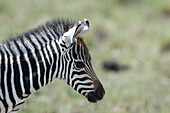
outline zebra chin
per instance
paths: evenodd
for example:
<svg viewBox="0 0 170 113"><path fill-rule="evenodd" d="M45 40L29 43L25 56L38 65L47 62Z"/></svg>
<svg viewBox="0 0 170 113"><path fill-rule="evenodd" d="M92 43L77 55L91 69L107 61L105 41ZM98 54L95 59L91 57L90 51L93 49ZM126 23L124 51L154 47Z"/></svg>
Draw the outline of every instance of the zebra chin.
<svg viewBox="0 0 170 113"><path fill-rule="evenodd" d="M95 103L103 98L105 94L105 91L102 85L100 84L102 83L100 83L97 89L95 89L97 90L93 92L89 92L86 96L86 98L87 98L89 102Z"/></svg>

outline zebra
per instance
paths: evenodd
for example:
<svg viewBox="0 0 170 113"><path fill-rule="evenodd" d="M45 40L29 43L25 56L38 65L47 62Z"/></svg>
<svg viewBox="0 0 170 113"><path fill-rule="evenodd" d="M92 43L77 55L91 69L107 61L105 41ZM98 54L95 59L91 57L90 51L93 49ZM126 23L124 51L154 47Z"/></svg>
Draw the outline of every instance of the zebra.
<svg viewBox="0 0 170 113"><path fill-rule="evenodd" d="M95 103L103 98L105 94L105 91L101 83L95 73L92 67L91 60L91 56L82 36L90 29L90 22L86 19L83 21L76 22L70 19L57 19L55 20L47 21L47 22L35 28L23 33L19 35L14 36L0 43L0 113L16 113L27 99L30 95L42 87L50 83L56 78L58 78L64 81L76 91L82 95L86 97L89 102Z"/></svg>

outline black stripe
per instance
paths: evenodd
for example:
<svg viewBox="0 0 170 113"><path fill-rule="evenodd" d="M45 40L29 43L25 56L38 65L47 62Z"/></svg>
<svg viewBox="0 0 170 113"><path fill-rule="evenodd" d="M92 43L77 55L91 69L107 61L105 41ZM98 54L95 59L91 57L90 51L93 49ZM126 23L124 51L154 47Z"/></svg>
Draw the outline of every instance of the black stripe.
<svg viewBox="0 0 170 113"><path fill-rule="evenodd" d="M89 86L93 84L89 82L87 83L78 83L76 84L74 90L75 88L76 92L79 85ZM81 88L80 87L80 89L81 89Z"/></svg>
<svg viewBox="0 0 170 113"><path fill-rule="evenodd" d="M74 52L78 52L76 54L78 58L79 59L80 59L79 54L80 49L79 51L79 49L80 47L77 43L77 51Z"/></svg>
<svg viewBox="0 0 170 113"><path fill-rule="evenodd" d="M1 57L2 57L1 64L1 86L2 94L4 98L3 100L1 100L5 108L6 112L8 111L8 105L5 99L6 93L5 92L5 85L4 80L5 66L5 58L1 50L0 49Z"/></svg>
<svg viewBox="0 0 170 113"><path fill-rule="evenodd" d="M39 64L40 68L40 78L41 86L45 85L44 84L44 79L45 69L41 56L39 51L37 49L36 54Z"/></svg>
<svg viewBox="0 0 170 113"><path fill-rule="evenodd" d="M31 94L30 89L30 80L29 76L30 74L28 65L26 61L24 60L22 61L21 62L21 66L23 74L23 79L25 91L26 94Z"/></svg>
<svg viewBox="0 0 170 113"><path fill-rule="evenodd" d="M25 101L19 103L14 107L16 107L23 104ZM13 112L17 111L21 108L20 107L17 109L14 108L12 111Z"/></svg>
<svg viewBox="0 0 170 113"><path fill-rule="evenodd" d="M50 64L45 56L46 56L44 51L42 51L42 55L43 54L46 65L46 72L45 77L46 75L46 81L44 81L46 85L48 83L49 73L50 68ZM44 79L44 78L43 77L43 79Z"/></svg>
<svg viewBox="0 0 170 113"><path fill-rule="evenodd" d="M60 44L62 48L67 48L66 45L62 44Z"/></svg>
<svg viewBox="0 0 170 113"><path fill-rule="evenodd" d="M58 37L55 37L55 36L51 30L53 29L48 28L48 30L54 38L54 39L58 39Z"/></svg>
<svg viewBox="0 0 170 113"><path fill-rule="evenodd" d="M41 34L43 32L40 31L38 35L40 36L42 40L46 43L48 42L45 37Z"/></svg>
<svg viewBox="0 0 170 113"><path fill-rule="evenodd" d="M14 112L15 112L19 110L21 108L14 110L11 111Z"/></svg>
<svg viewBox="0 0 170 113"><path fill-rule="evenodd" d="M82 59L85 60L85 56L84 55L85 55L84 50L82 46L81 48L81 54L80 54ZM83 54L83 53L84 53L84 54Z"/></svg>
<svg viewBox="0 0 170 113"><path fill-rule="evenodd" d="M77 59L76 48L75 43L73 46L73 55L74 59Z"/></svg>
<svg viewBox="0 0 170 113"><path fill-rule="evenodd" d="M55 58L54 58L53 52L51 56L49 52L49 56L51 60L50 62L52 63L50 64L49 77L48 80L50 80L50 83L52 81L52 76L53 74L52 74L52 68L54 64L54 60ZM50 44L50 50L49 51L51 50L51 53L53 51L52 49L54 48L51 46L51 44ZM53 57L53 58L52 58ZM50 72L51 72L51 73ZM51 75L50 75L51 74Z"/></svg>
<svg viewBox="0 0 170 113"><path fill-rule="evenodd" d="M88 74L84 71L82 71L76 72L78 71L73 71L71 77L72 79L74 75Z"/></svg>
<svg viewBox="0 0 170 113"><path fill-rule="evenodd" d="M57 30L58 29L53 29L54 32L58 37L59 40L60 35Z"/></svg>
<svg viewBox="0 0 170 113"><path fill-rule="evenodd" d="M47 33L47 29L45 28L43 28L44 31L46 35L49 39L50 40L54 39ZM49 30L48 29L48 31L49 31Z"/></svg>
<svg viewBox="0 0 170 113"><path fill-rule="evenodd" d="M70 58L68 69L68 73L67 77L68 75L67 84L71 85L70 84L70 75L71 67L73 60L71 56L71 51L69 52Z"/></svg>
<svg viewBox="0 0 170 113"><path fill-rule="evenodd" d="M40 88L38 84L38 73L37 68L36 61L33 56L33 53L29 53L31 54L28 54L30 63L31 64L32 72L33 86L35 89L36 90L38 90Z"/></svg>
<svg viewBox="0 0 170 113"><path fill-rule="evenodd" d="M56 76L56 79L59 75L57 74L59 74L60 66L60 62L61 52L59 51L61 51L58 44L55 42L56 48L57 46L58 54L58 58L59 56L58 61L57 60L55 64L58 65L55 67L59 67L57 69L57 72L55 76Z"/></svg>
<svg viewBox="0 0 170 113"><path fill-rule="evenodd" d="M57 53L55 51L53 46L51 46L51 50L53 55L53 59L54 61L53 61L52 71L51 71L51 78L50 81L52 81L52 78L56 69ZM56 51L59 52L59 51ZM58 50L58 49L57 49Z"/></svg>
<svg viewBox="0 0 170 113"><path fill-rule="evenodd" d="M21 76L19 71L22 71L18 69L20 68L19 67L17 62L15 60L13 64L14 74L14 83L17 96L22 99L22 92L23 94L21 87L20 80L20 76Z"/></svg>
<svg viewBox="0 0 170 113"><path fill-rule="evenodd" d="M59 72L61 67L60 66L60 59L61 55L60 55L57 62L58 64L57 63L58 67L56 77L56 79L59 75Z"/></svg>
<svg viewBox="0 0 170 113"><path fill-rule="evenodd" d="M62 57L61 60L63 67L62 65L61 67L61 71L60 76L61 74L60 78L61 80L64 70L64 64L63 66L64 63L64 57Z"/></svg>
<svg viewBox="0 0 170 113"><path fill-rule="evenodd" d="M64 70L64 78L67 78L65 77L69 75L66 75L68 62L64 56L64 58L65 66L63 63L64 66L62 67L66 68Z"/></svg>
<svg viewBox="0 0 170 113"><path fill-rule="evenodd" d="M18 103L16 106L23 104L25 101Z"/></svg>
<svg viewBox="0 0 170 113"><path fill-rule="evenodd" d="M84 90L93 90L95 88L81 88L77 91L80 93Z"/></svg>
<svg viewBox="0 0 170 113"><path fill-rule="evenodd" d="M70 87L73 87L75 83L75 81L79 80L80 81L91 80L91 79L87 77L82 77L84 78L77 78L72 81L72 86Z"/></svg>

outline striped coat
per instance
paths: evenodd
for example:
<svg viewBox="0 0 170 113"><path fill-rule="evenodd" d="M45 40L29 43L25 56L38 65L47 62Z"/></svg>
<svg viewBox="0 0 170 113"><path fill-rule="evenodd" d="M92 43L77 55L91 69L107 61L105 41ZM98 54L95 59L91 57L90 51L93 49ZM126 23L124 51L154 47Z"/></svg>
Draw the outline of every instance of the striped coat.
<svg viewBox="0 0 170 113"><path fill-rule="evenodd" d="M96 102L101 99L104 95L104 90L102 86L94 72L91 64L91 60L89 52L87 47L81 37L84 33L88 31L90 26L88 21L81 22L77 23L70 20L65 20L57 19L59 20L50 21L36 28L19 35L17 35L5 41L0 44L0 109L1 113L13 112L17 112L25 101L29 96L31 94L42 87L48 84L55 78L63 79L70 86L81 94L87 97L90 102Z"/></svg>

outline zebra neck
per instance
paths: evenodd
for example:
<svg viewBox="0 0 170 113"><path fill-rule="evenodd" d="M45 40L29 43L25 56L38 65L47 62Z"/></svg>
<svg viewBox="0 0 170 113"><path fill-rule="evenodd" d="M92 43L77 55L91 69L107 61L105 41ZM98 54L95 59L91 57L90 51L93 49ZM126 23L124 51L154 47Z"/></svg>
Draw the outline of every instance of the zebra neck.
<svg viewBox="0 0 170 113"><path fill-rule="evenodd" d="M61 73L62 62L60 60L62 59L62 55L60 47L57 40L52 40L45 44L47 46L42 46L39 48L34 44L35 43L30 41L30 43L34 49L32 50L27 47L27 45L21 42L16 42L12 49L4 44L5 45L0 45L0 56L1 60L0 65L1 71L0 75L2 79L7 77L7 80L10 87L3 86L5 87L2 89L11 88L10 90L12 90L12 88L16 88L13 90L19 98L21 98L29 95L49 83ZM3 94L5 95L5 90L2 90ZM4 83L4 81L1 82Z"/></svg>
<svg viewBox="0 0 170 113"><path fill-rule="evenodd" d="M29 92L28 93L28 94L33 92L48 84L54 79L58 77L58 76L61 72L61 67L63 62L61 62L62 57L62 53L59 45L57 41L50 41L47 45L41 48L41 50L37 50L35 53L35 55L28 55L30 56L29 59L32 69L32 75L29 75L33 77L32 78L29 77L31 82L31 78L32 79L32 85L30 82L30 88L27 89L31 91ZM28 77L24 76L25 79Z"/></svg>

